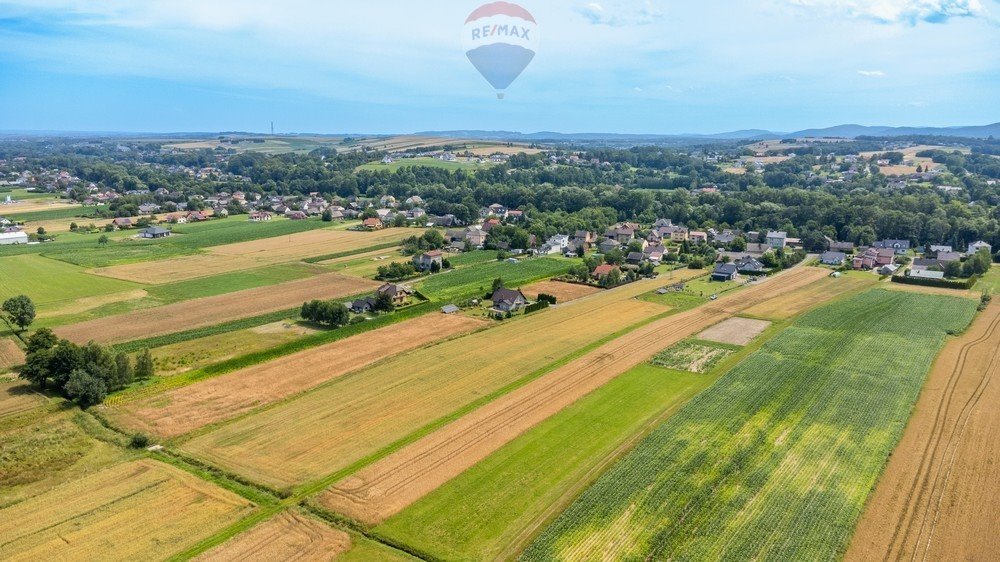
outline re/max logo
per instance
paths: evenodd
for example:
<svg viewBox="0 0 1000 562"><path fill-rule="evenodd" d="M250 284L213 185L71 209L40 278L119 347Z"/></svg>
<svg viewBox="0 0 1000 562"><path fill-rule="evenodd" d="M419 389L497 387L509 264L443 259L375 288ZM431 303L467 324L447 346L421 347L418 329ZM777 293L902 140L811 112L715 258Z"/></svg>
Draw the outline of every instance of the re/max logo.
<svg viewBox="0 0 1000 562"><path fill-rule="evenodd" d="M530 40L530 29L514 25L498 24L491 26L483 26L472 29L472 39L475 40L501 36L504 37L519 38L525 40Z"/></svg>

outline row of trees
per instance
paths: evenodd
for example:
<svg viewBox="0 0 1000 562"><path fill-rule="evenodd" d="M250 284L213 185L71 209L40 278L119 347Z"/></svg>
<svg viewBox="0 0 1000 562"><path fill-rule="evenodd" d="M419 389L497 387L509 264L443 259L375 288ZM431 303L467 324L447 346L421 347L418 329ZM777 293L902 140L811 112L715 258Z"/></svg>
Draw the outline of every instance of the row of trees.
<svg viewBox="0 0 1000 562"><path fill-rule="evenodd" d="M55 390L85 408L102 402L108 393L125 388L135 381L148 379L154 375L154 362L148 349L142 351L133 362L127 354L121 352L115 353L108 348L92 342L81 346L64 339L58 339L50 329L42 328L33 333L27 340L27 354L25 363L20 372L20 377L43 389Z"/></svg>
<svg viewBox="0 0 1000 562"><path fill-rule="evenodd" d="M346 306L341 303L334 301L327 301L314 300L303 303L300 314L303 319L319 324L328 326L337 327L343 326L349 323L351 318L350 313Z"/></svg>

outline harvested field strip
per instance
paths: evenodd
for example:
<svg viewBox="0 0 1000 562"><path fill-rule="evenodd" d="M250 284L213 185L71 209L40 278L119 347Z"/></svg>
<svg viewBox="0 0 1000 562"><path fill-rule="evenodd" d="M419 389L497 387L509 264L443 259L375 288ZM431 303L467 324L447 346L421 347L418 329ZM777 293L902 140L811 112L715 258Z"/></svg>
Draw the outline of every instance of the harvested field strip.
<svg viewBox="0 0 1000 562"><path fill-rule="evenodd" d="M398 242L393 241L385 243L367 247L361 250L350 250L304 258L303 262L312 264L329 265L342 263L351 259L355 259L367 257L377 257L381 255L392 255L392 250L400 248Z"/></svg>
<svg viewBox="0 0 1000 562"><path fill-rule="evenodd" d="M162 284L285 263L333 253L353 252L361 253L386 244L396 245L404 238L420 234L421 230L403 229L390 229L374 232L360 232L341 230L319 229L287 235L206 248L206 253L157 261L120 265L94 270L97 275L149 284Z"/></svg>
<svg viewBox="0 0 1000 562"><path fill-rule="evenodd" d="M0 373L1 373L13 367L23 364L26 356L16 342L9 338L0 338Z"/></svg>
<svg viewBox="0 0 1000 562"><path fill-rule="evenodd" d="M169 438L233 417L252 409L312 388L329 380L374 363L393 354L420 348L431 343L482 327L483 322L463 316L426 315L417 318L284 357L278 360L248 368L125 405L119 415L129 426Z"/></svg>
<svg viewBox="0 0 1000 562"><path fill-rule="evenodd" d="M165 335L119 343L112 346L117 351L128 353L134 353L147 348L152 349L230 333L236 331L250 329L295 318L299 314L301 305L299 306L258 316L253 316L196 329L170 333Z"/></svg>
<svg viewBox="0 0 1000 562"><path fill-rule="evenodd" d="M16 382L0 382L0 417L20 413L31 409L45 402L44 397L34 391L29 385L22 381Z"/></svg>
<svg viewBox="0 0 1000 562"><path fill-rule="evenodd" d="M757 302L818 279L824 273L804 269L792 272L741 293L718 301L712 306L688 311L656 321L626 334L471 413L436 432L364 469L334 486L321 498L324 506L367 524L379 523L475 464L520 434L640 363L652 358L657 352Z"/></svg>
<svg viewBox="0 0 1000 562"><path fill-rule="evenodd" d="M533 283L522 288L522 292L531 299L537 299L538 294L548 294L556 297L559 304L567 302L593 294L602 290L592 286L554 281L540 281L542 282Z"/></svg>
<svg viewBox="0 0 1000 562"><path fill-rule="evenodd" d="M376 282L335 274L326 274L274 286L252 289L163 306L57 328L57 335L79 343L95 340L104 343L120 342L212 325L227 321L291 308L311 299L331 299L355 295L378 286Z"/></svg>
<svg viewBox="0 0 1000 562"><path fill-rule="evenodd" d="M1000 430L1000 388L996 377L1000 369L1000 303L994 302L965 334L949 343L937 361L900 444L896 449L859 524L845 559L849 561L874 560L987 560L995 557L1000 550L1000 524L995 511L1000 502L1000 469L996 461L1000 456L996 436Z"/></svg>
<svg viewBox="0 0 1000 562"><path fill-rule="evenodd" d="M135 386L111 396L105 400L105 405L112 406L149 397L166 391L256 365L298 352L360 334L435 311L437 306L432 303L423 303L396 312L390 315L383 315L363 323L350 324L344 327L317 332L272 348L239 356L192 371L173 376L156 378L142 386ZM288 315L295 314L291 310Z"/></svg>
<svg viewBox="0 0 1000 562"><path fill-rule="evenodd" d="M145 460L121 464L56 488L0 511L0 558L7 560L43 560L146 559L163 558L249 512L254 507L244 499L164 464Z"/></svg>
<svg viewBox="0 0 1000 562"><path fill-rule="evenodd" d="M654 281L643 281L579 300L534 315L518 318L492 329L398 356L377 366L338 378L307 394L200 435L181 446L184 451L251 478L278 487L304 483L342 469L393 444L425 426L497 390L506 387L604 337L664 312L663 307L631 298L656 286ZM497 353L496 342L505 342L503 353Z"/></svg>
<svg viewBox="0 0 1000 562"><path fill-rule="evenodd" d="M712 383L718 377L676 372L644 365L631 370L535 427L374 530L375 534L446 560L492 560L509 558L500 555L540 518L590 482L616 457L686 401Z"/></svg>
<svg viewBox="0 0 1000 562"><path fill-rule="evenodd" d="M722 344L745 346L762 333L771 325L771 321L758 320L738 317L728 319L697 334L699 339Z"/></svg>
<svg viewBox="0 0 1000 562"><path fill-rule="evenodd" d="M950 331L962 331L974 315L975 303L961 299L874 290L806 314L719 380L651 434L585 492L521 556L526 560L655 559L830 560L842 554L870 491L903 430L931 362Z"/></svg>
<svg viewBox="0 0 1000 562"><path fill-rule="evenodd" d="M304 560L329 561L351 548L351 538L348 534L313 519L294 512L284 512L279 515L226 542L195 558L198 561L225 561L242 562L248 560Z"/></svg>
<svg viewBox="0 0 1000 562"><path fill-rule="evenodd" d="M876 286L878 278L870 274L855 273L851 272L839 278L828 277L804 288L788 292L762 304L749 308L743 313L747 316L771 320L783 320L791 318L803 312L814 308L822 304L852 293Z"/></svg>

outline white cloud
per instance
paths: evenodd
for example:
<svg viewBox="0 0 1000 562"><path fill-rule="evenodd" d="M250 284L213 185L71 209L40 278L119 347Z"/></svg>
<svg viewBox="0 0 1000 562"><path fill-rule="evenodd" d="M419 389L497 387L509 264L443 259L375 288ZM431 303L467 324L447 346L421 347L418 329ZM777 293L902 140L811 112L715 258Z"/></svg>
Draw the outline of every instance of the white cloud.
<svg viewBox="0 0 1000 562"><path fill-rule="evenodd" d="M576 11L589 22L596 25L605 25L615 27L645 25L653 23L662 18L664 13L653 0L647 0L638 8L629 3L613 0L609 3L590 2L577 7Z"/></svg>
<svg viewBox="0 0 1000 562"><path fill-rule="evenodd" d="M852 18L869 20L884 24L903 24L914 25L920 22L943 23L954 18L982 18L991 19L989 12L984 5L982 0L788 0L789 3L802 9L820 11L825 15L842 16Z"/></svg>
<svg viewBox="0 0 1000 562"><path fill-rule="evenodd" d="M879 70L857 70L858 74L865 77L881 78L886 76L886 72Z"/></svg>

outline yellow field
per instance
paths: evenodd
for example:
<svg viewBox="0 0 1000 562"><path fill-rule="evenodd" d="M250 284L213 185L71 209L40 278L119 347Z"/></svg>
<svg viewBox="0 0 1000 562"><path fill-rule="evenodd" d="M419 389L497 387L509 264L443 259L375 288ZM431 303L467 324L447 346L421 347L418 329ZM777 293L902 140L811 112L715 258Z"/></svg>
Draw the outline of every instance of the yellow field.
<svg viewBox="0 0 1000 562"><path fill-rule="evenodd" d="M25 411L35 407L44 402L44 398L23 381L11 382L4 382L0 381L0 417Z"/></svg>
<svg viewBox="0 0 1000 562"><path fill-rule="evenodd" d="M360 249L400 241L408 237L421 234L423 230L392 228L374 232L322 229L278 237L206 248L206 253L157 261L135 263L96 269L92 273L114 278L148 284L161 284L290 262L308 258Z"/></svg>
<svg viewBox="0 0 1000 562"><path fill-rule="evenodd" d="M242 498L172 467L150 460L141 460L117 465L79 480L64 484L0 511L0 560L142 560L165 559L247 514L255 507Z"/></svg>
<svg viewBox="0 0 1000 562"><path fill-rule="evenodd" d="M205 562L222 562L226 561L243 562L248 560L271 561L285 561L289 560L306 561L329 561L351 548L351 538L346 532L332 528L326 524L293 512L285 512L258 525L194 559Z"/></svg>
<svg viewBox="0 0 1000 562"><path fill-rule="evenodd" d="M818 306L823 303L850 292L873 286L878 282L878 278L873 275L850 274L837 278L827 277L802 288L788 292L757 305L747 309L744 314L748 316L778 321L787 319Z"/></svg>
<svg viewBox="0 0 1000 562"><path fill-rule="evenodd" d="M419 428L566 356L636 323L666 311L663 306L633 298L663 285L663 280L647 280L583 298L540 313L508 321L495 328L395 357L378 365L339 378L300 397L223 426L181 445L183 450L253 479L277 487L289 486L327 475L394 442ZM677 273L674 277L700 275L705 272Z"/></svg>
<svg viewBox="0 0 1000 562"><path fill-rule="evenodd" d="M0 215L9 215L48 210L59 209L75 206L80 208L81 212L83 211L83 206L66 200L42 199L28 199L30 200L19 201L9 205L5 204L0 204Z"/></svg>

